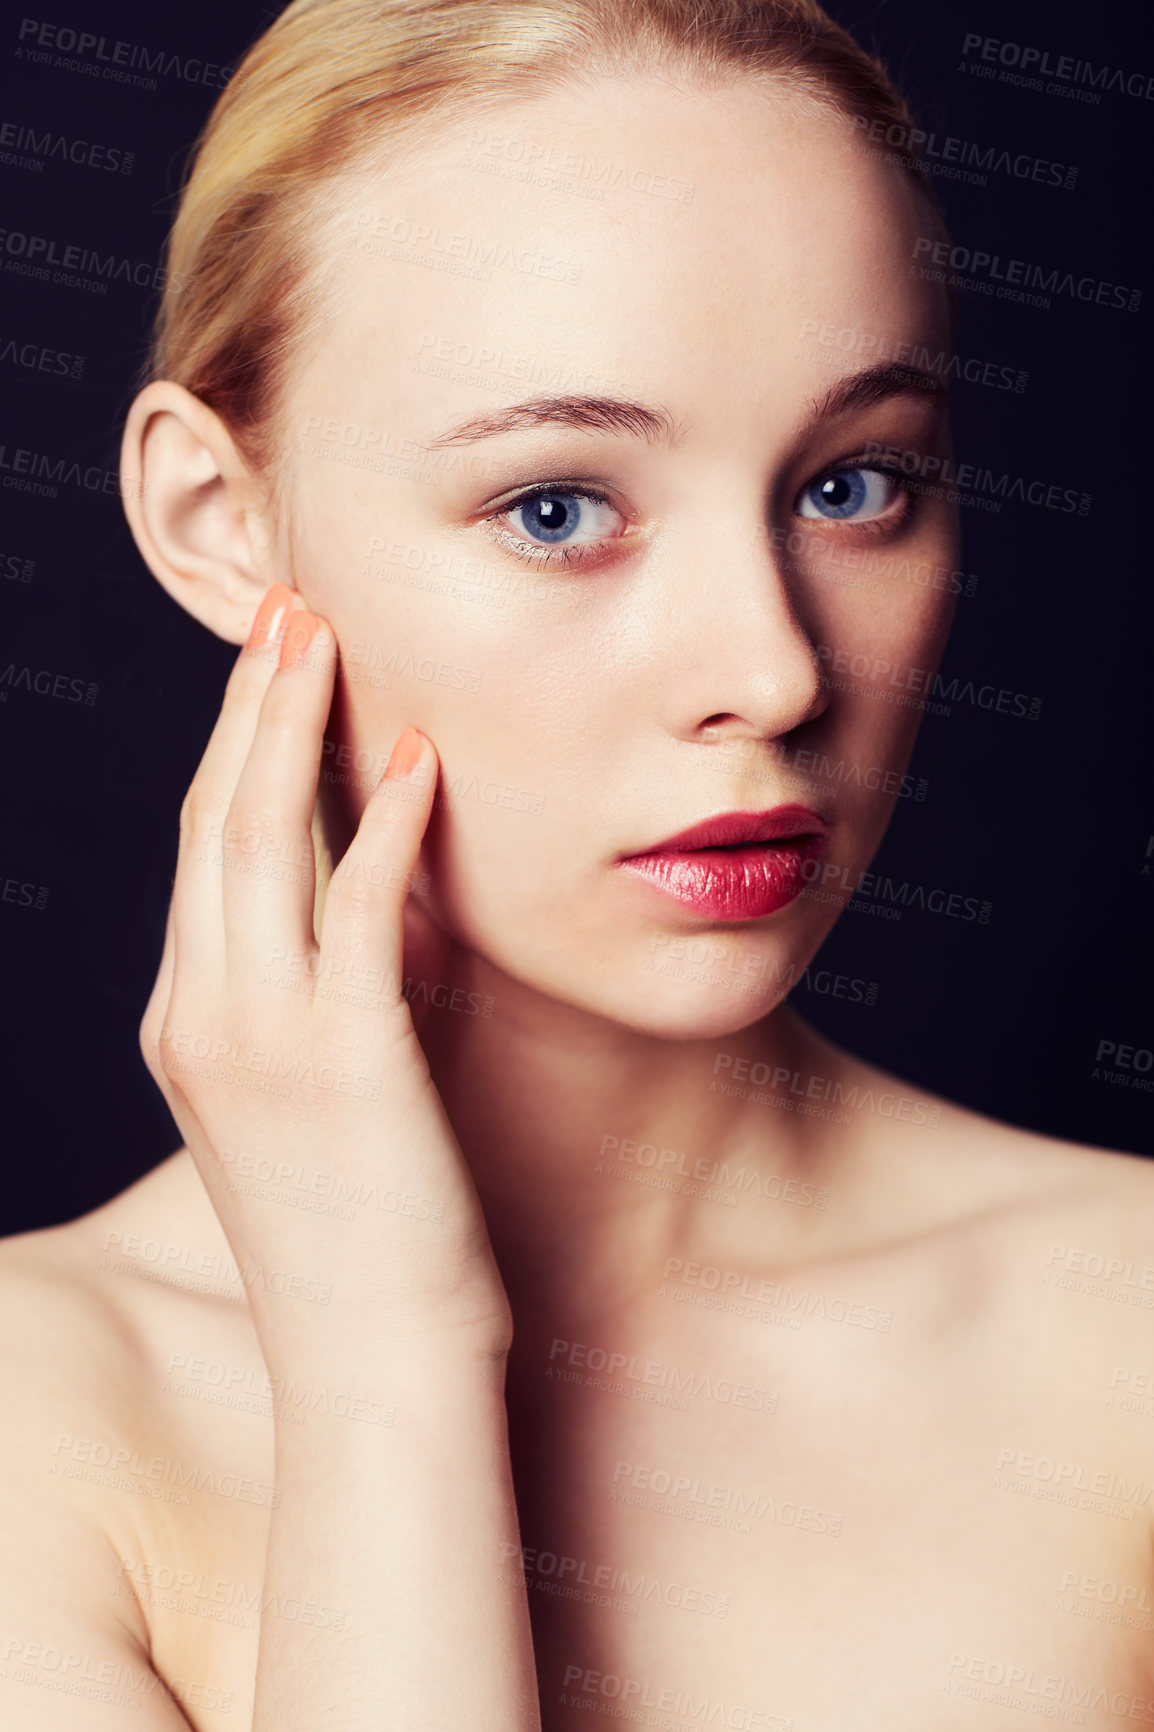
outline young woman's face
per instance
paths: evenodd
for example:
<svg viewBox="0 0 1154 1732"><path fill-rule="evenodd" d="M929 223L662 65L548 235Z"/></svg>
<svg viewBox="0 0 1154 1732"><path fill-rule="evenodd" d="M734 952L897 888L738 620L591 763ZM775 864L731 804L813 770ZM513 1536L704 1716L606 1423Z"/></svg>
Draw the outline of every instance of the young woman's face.
<svg viewBox="0 0 1154 1732"><path fill-rule="evenodd" d="M481 961L480 979L499 993L500 975L638 1029L674 1037L731 1033L767 1013L800 975L880 842L951 618L957 513L930 488L913 494L885 470L947 454L943 397L907 367L917 345L939 354L947 341L942 299L911 268L929 214L896 171L854 151L855 127L834 113L744 82L706 96L631 77L447 124L400 169L351 178L326 268L330 315L287 399L292 574L309 605L333 622L343 654L342 691L324 770L356 818L405 722L425 730L440 753L443 780L422 853L435 920ZM750 853L699 853L644 870L621 864L722 813L764 814L788 805ZM848 391L856 375L898 359L906 369ZM610 416L600 398L640 407Z"/></svg>

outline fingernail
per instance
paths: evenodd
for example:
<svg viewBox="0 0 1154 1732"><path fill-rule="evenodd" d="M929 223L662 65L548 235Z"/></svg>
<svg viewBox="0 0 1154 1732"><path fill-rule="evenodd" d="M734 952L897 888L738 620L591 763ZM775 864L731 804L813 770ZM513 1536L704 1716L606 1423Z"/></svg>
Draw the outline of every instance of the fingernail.
<svg viewBox="0 0 1154 1732"><path fill-rule="evenodd" d="M384 779L398 779L407 776L418 762L421 752L422 736L413 726L406 726L402 731L393 749L384 772Z"/></svg>
<svg viewBox="0 0 1154 1732"><path fill-rule="evenodd" d="M307 610L301 610L291 614L286 627L279 658L279 668L299 667L305 661L321 622L318 616Z"/></svg>
<svg viewBox="0 0 1154 1732"><path fill-rule="evenodd" d="M275 637L291 604L295 592L287 585L276 583L267 590L256 613L245 648L252 649L263 647Z"/></svg>

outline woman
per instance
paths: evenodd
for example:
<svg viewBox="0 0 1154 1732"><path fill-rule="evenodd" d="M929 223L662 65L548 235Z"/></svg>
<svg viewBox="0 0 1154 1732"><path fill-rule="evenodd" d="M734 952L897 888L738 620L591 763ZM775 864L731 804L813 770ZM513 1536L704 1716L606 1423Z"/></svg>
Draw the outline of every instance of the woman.
<svg viewBox="0 0 1154 1732"><path fill-rule="evenodd" d="M140 1037L186 1144L146 1178L81 1221L6 1243L2 1279L26 1326L6 1354L11 1419L3 1440L5 1717L19 1727L170 1726L580 1728L594 1712L660 1727L1014 1726L1021 1711L1102 1727L1154 1717L1149 1647L1151 1450L1110 1390L1148 1365L1148 1170L1135 1158L1049 1141L918 1094L819 1038L784 1003L877 848L916 734L917 705L891 701L938 666L952 598L906 574L956 565L956 505L924 481L950 453L940 381L868 357L949 340L943 291L909 267L939 222L916 176L859 148L861 125L905 113L879 70L810 3L296 3L260 39L218 104L177 218L152 378L129 412L122 457L129 520L144 559L181 606L242 651L186 805L165 955ZM802 340L815 319L863 336L839 370ZM823 751L887 774L829 786L807 769ZM864 547L880 553L881 587L844 581ZM1085 1617L1098 1582L1117 1584L1115 1619ZM869 658L865 678L833 678L844 656Z"/></svg>

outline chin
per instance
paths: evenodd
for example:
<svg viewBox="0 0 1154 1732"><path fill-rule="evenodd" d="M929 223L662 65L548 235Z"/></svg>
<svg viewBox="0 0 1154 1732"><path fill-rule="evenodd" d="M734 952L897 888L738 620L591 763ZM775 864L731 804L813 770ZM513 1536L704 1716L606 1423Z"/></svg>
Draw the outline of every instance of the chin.
<svg viewBox="0 0 1154 1732"><path fill-rule="evenodd" d="M661 962L659 955L618 970L613 982L581 1006L644 1036L674 1041L703 1041L734 1035L763 1019L784 1002L791 985L734 974L726 979L718 965ZM682 970L680 976L669 972L670 967Z"/></svg>

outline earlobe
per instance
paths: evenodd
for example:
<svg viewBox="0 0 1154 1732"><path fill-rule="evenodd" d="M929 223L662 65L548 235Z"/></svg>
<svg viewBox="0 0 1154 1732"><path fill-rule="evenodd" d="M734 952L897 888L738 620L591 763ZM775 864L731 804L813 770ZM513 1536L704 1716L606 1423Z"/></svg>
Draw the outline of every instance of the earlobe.
<svg viewBox="0 0 1154 1732"><path fill-rule="evenodd" d="M129 523L140 553L159 582L183 608L223 640L241 645L246 639L261 598L272 582L291 582L290 576L272 568L271 543L263 518L261 490L220 417L185 388L170 381L153 381L137 396L127 418L121 450L122 494Z"/></svg>

